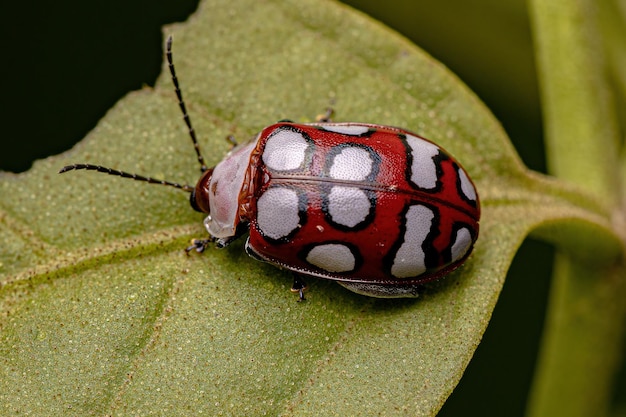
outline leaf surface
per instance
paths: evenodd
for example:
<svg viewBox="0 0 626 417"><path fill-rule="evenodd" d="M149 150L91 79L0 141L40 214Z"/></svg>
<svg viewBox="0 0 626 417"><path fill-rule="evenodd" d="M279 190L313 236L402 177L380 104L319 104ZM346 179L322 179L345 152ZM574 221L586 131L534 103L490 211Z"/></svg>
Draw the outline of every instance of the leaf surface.
<svg viewBox="0 0 626 417"><path fill-rule="evenodd" d="M289 291L291 275L246 257L239 241L224 250L208 250L201 256L185 256L183 249L191 238L205 236L201 215L190 210L186 194L175 190L88 173L56 174L60 167L75 162L94 163L193 185L199 171L166 70L155 88L133 92L119 102L81 143L67 154L37 162L28 174L0 176L0 234L4 243L0 252L0 408L7 412L46 415L206 414L211 415L434 415L457 384L485 330L515 251L530 230L558 242L581 230L604 233L608 209L574 189L526 171L496 120L472 93L444 67L403 38L361 14L333 2L299 1L210 0L186 23L164 30L174 35L175 62L187 105L209 164L215 165L228 150L227 134L245 140L266 125L283 118L306 122L332 104L338 121L355 121L402 126L439 143L462 163L478 187L483 210L480 237L469 262L443 280L427 286L418 300L376 300L350 293L332 282L309 279L308 301L300 304ZM620 248L610 238L595 251L613 256Z"/></svg>

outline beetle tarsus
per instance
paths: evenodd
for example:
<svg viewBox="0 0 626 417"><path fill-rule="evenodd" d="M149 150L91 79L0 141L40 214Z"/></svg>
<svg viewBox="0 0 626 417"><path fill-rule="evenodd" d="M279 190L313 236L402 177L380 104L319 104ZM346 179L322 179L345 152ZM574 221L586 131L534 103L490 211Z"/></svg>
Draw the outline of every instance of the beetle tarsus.
<svg viewBox="0 0 626 417"><path fill-rule="evenodd" d="M226 137L226 141L231 145L231 150L240 144L238 142L234 135L231 134Z"/></svg>
<svg viewBox="0 0 626 417"><path fill-rule="evenodd" d="M208 246L215 240L212 239L192 239L191 244L191 245L186 248L185 251L188 255L190 251L194 250L198 253L203 253Z"/></svg>
<svg viewBox="0 0 626 417"><path fill-rule="evenodd" d="M327 107L324 113L316 116L316 122L321 123L327 123L332 122L332 118L334 114L334 109L331 107Z"/></svg>
<svg viewBox="0 0 626 417"><path fill-rule="evenodd" d="M304 296L304 291L306 290L307 286L305 282L297 275L294 274L294 279L293 284L291 290L293 292L297 292L299 295L298 303L306 300Z"/></svg>

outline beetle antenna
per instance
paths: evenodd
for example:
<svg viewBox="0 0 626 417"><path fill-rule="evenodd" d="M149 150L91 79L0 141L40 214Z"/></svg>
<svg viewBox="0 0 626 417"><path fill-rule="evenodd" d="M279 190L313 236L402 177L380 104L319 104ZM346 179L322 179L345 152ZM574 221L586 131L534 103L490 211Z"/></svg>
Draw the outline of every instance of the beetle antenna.
<svg viewBox="0 0 626 417"><path fill-rule="evenodd" d="M195 188L188 185L183 185L172 182L139 175L113 169L99 165L85 164L75 164L63 167L58 173L62 173L73 170L92 170L110 175L133 179L134 180L174 187L191 193Z"/></svg>
<svg viewBox="0 0 626 417"><path fill-rule="evenodd" d="M172 51L172 45L173 39L171 35L167 38L166 54L169 70L171 74L172 81L174 85L176 94L178 99L178 103L182 113L184 121L188 128L188 131L194 146L198 161L201 166L200 168L203 173L208 170L205 160L201 153L194 129L187 111L177 77L173 60Z"/></svg>
<svg viewBox="0 0 626 417"><path fill-rule="evenodd" d="M58 173L64 173L73 170L90 170L139 181L169 186L189 192L194 192L193 186L158 179L118 170L98 165L88 164L75 164L63 167ZM183 114L183 118L188 128L188 131L194 146L198 161L201 166L201 172L206 172L208 168L202 155L199 146L192 124L185 105L173 62L172 49L172 43L173 39L171 35L167 38L166 55L171 76L180 108Z"/></svg>

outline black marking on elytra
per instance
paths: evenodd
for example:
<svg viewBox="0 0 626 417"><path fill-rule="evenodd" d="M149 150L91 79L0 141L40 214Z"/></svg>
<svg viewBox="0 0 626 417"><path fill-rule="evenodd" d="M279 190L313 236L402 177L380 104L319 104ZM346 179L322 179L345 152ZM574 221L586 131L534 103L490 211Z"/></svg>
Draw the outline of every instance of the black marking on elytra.
<svg viewBox="0 0 626 417"><path fill-rule="evenodd" d="M331 134L335 134L345 136L364 138L370 137L379 130L371 126L367 131L362 133L356 134L341 132L337 132L331 129L331 125L327 128L322 125L316 125L312 127L314 127L318 130ZM326 123L322 121L321 123Z"/></svg>
<svg viewBox="0 0 626 417"><path fill-rule="evenodd" d="M469 247L466 252L465 256L454 262L459 262L463 260L472 252L472 248L475 241L477 237L476 232L473 227L468 224L464 222L454 222L453 226L452 224L451 234L449 238L449 244L442 252L442 258L446 265L453 262L452 253L452 247L455 242L455 238L459 230L466 229L470 234L471 242Z"/></svg>
<svg viewBox="0 0 626 417"><path fill-rule="evenodd" d="M442 165L443 161L450 159L449 156L438 148L438 153L432 159L434 163L436 172L436 180L435 187L431 188L423 188L416 184L412 181L413 149L408 143L406 135L399 132L398 136L406 149L407 160L406 162L405 177L408 184L415 189L426 193L435 194L441 191L443 184L441 179L443 175L443 170ZM421 140L425 139L415 136L417 138Z"/></svg>
<svg viewBox="0 0 626 417"><path fill-rule="evenodd" d="M396 277L391 272L394 262L398 252L406 240L407 226L407 221L406 216L411 206L421 205L432 211L433 215L429 232L425 238L421 243L421 248L424 253L424 260L426 271L417 276L426 275L430 269L434 269L440 266L440 255L434 245L434 241L440 233L439 228L441 220L440 212L436 206L422 202L418 204L406 205L402 211L398 215L398 220L399 228L398 237L391 247L389 251L383 258L383 268L390 277ZM409 280L418 276L402 278Z"/></svg>
<svg viewBox="0 0 626 417"><path fill-rule="evenodd" d="M476 199L471 199L463 192L462 187L461 176L460 171L463 171L468 180L468 182L474 189L475 196L477 193L475 187L469 178L468 174L456 163L452 163L455 170L456 176L456 182L455 180L457 192L461 199L471 206L476 208L478 203Z"/></svg>

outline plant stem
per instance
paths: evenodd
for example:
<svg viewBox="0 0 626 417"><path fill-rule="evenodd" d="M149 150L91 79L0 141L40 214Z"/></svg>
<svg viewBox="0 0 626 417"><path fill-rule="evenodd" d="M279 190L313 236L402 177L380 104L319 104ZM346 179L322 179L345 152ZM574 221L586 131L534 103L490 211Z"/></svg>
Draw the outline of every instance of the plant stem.
<svg viewBox="0 0 626 417"><path fill-rule="evenodd" d="M529 9L533 25L541 89L549 169L554 175L575 182L617 209L620 194L616 120L606 75L605 60L597 18L598 0L529 0ZM624 266L588 265L559 252L555 263L553 283L541 351L527 412L528 417L561 416L602 416L608 413L616 364L620 360L626 291Z"/></svg>
<svg viewBox="0 0 626 417"><path fill-rule="evenodd" d="M597 25L597 0L529 0L535 40L536 56L539 74L549 169L552 174L579 184L605 201L614 203L618 200L613 194L618 188L618 155L617 148L619 141L610 87L606 78L607 68L603 45Z"/></svg>
<svg viewBox="0 0 626 417"><path fill-rule="evenodd" d="M615 295L623 294L623 275L615 271L604 270L600 274L595 268L580 264L564 256L558 256L555 263L553 283L541 354L535 376L527 416L589 416L598 417L608 414L614 375L622 350L620 345L623 313L622 297L619 301Z"/></svg>

